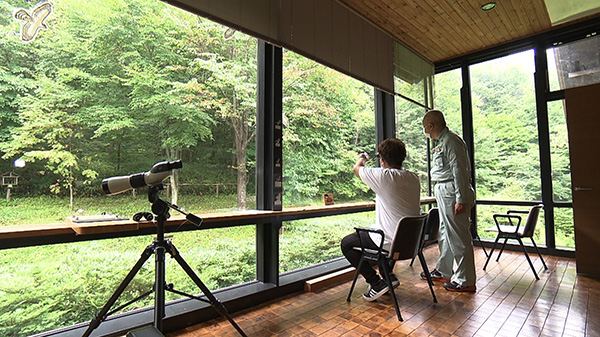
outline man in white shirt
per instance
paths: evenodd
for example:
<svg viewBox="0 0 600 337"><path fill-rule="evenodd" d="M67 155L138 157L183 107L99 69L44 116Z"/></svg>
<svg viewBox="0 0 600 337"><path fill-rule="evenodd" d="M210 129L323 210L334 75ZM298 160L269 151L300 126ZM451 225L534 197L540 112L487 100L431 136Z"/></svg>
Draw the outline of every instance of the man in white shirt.
<svg viewBox="0 0 600 337"><path fill-rule="evenodd" d="M375 205L376 221L373 228L383 230L385 235L384 242L384 248L389 249L394 234L399 220L405 216L415 216L420 214L420 183L417 175L401 168L403 162L406 157L406 150L405 145L400 139L395 138L385 140L378 145L378 155L380 159L381 167L371 168L365 167L365 163L368 159L367 154L361 154L353 169L355 174L376 193ZM386 283L368 263L363 263L359 272L370 285L369 290L362 297L368 301L373 301L386 293L389 289ZM361 252L352 248L361 246L357 232L345 236L341 243L341 250L353 267L357 268L360 260ZM381 236L375 233L362 235L361 239L366 248L377 249L381 242ZM396 286L398 282L397 278L391 274L392 282Z"/></svg>

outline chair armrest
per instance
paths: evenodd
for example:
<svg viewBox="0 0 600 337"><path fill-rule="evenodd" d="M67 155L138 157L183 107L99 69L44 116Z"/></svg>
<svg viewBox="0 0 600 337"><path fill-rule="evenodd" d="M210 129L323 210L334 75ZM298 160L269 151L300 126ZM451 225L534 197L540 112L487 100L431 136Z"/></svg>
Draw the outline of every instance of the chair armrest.
<svg viewBox="0 0 600 337"><path fill-rule="evenodd" d="M380 243L378 246L378 250L380 254L381 253L383 249L384 240L385 236L383 230L379 229L360 227L355 227L355 229L359 236L359 240L361 244L361 249L365 250L364 249L364 246L362 242L361 235L360 237L361 232L372 233L379 234L381 238Z"/></svg>
<svg viewBox="0 0 600 337"><path fill-rule="evenodd" d="M527 214L531 211L527 210L520 210L512 209L507 211L507 214L516 213L523 214Z"/></svg>
<svg viewBox="0 0 600 337"><path fill-rule="evenodd" d="M515 226L513 223L512 219L514 219L518 220L517 222L515 231L518 232L519 227L521 223L522 217L518 215L506 214L494 214L493 217L494 220L496 225L499 232L503 232L501 229L498 219L502 218L506 218L507 219L511 226Z"/></svg>
<svg viewBox="0 0 600 337"><path fill-rule="evenodd" d="M354 229L358 232L362 232L360 231L366 232L377 233L381 235L385 235L384 234L383 230L379 229L370 228L364 227L354 227Z"/></svg>

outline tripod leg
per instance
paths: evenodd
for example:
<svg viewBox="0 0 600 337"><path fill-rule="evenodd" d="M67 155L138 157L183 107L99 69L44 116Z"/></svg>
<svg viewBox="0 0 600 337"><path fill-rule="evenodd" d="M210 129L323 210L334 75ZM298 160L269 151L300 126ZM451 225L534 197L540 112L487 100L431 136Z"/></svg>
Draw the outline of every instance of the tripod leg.
<svg viewBox="0 0 600 337"><path fill-rule="evenodd" d="M152 255L154 251L154 245L149 245L144 251L141 256L137 262L113 294L109 300L104 306L95 318L91 320L89 324L87 329L81 337L87 337L106 319L106 315L122 293L131 281L139 271L148 258Z"/></svg>
<svg viewBox="0 0 600 337"><path fill-rule="evenodd" d="M165 269L166 271L165 262L165 248L161 246L158 246L155 251L155 300L154 321L154 325L157 330L162 331L163 325L163 319L165 315Z"/></svg>
<svg viewBox="0 0 600 337"><path fill-rule="evenodd" d="M178 251L173 244L169 244L170 249L168 251L172 256L178 263L187 274L201 290L208 299L213 307L221 316L225 317L238 332L242 336L246 337L247 336L241 328L237 324L230 315L225 307L210 291L200 279L193 270L181 256Z"/></svg>

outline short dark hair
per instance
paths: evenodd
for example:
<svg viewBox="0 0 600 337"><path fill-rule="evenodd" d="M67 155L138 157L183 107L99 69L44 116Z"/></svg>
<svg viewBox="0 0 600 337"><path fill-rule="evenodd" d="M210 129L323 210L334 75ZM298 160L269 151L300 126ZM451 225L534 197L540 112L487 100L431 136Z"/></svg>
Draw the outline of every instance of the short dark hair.
<svg viewBox="0 0 600 337"><path fill-rule="evenodd" d="M379 144L378 149L378 153L381 158L383 158L390 167L401 168L402 164L406 157L406 148L404 142L397 138L391 138L385 140Z"/></svg>

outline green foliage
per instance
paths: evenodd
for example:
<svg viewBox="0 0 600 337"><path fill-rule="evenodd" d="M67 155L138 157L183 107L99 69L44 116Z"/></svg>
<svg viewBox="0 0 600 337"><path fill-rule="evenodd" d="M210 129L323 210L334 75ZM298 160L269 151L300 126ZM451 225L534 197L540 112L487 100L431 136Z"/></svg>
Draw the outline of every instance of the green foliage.
<svg viewBox="0 0 600 337"><path fill-rule="evenodd" d="M351 170L357 158L357 153L364 151L375 153L373 92L368 86L291 52L285 52L284 57L283 111L284 115L283 146L284 198L294 203L331 191L337 196L351 199L368 190L354 175Z"/></svg>
<svg viewBox="0 0 600 337"><path fill-rule="evenodd" d="M355 227L370 227L374 222L374 213L370 212L313 219L291 221L284 223L280 235L280 272L283 273L318 264L341 256L340 244L343 237L353 232Z"/></svg>

